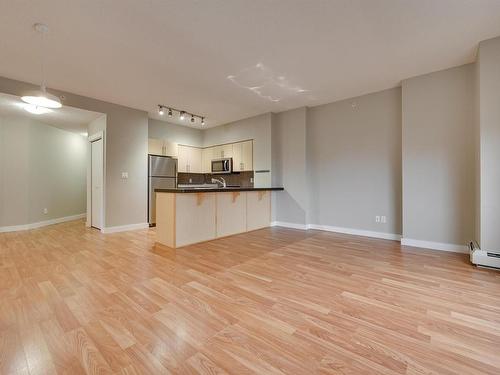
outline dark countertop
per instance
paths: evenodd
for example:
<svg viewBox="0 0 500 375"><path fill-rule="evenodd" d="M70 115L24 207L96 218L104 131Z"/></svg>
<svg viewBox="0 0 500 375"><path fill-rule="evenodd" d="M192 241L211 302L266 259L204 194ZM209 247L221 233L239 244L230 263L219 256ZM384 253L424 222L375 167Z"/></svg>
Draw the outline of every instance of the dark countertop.
<svg viewBox="0 0 500 375"><path fill-rule="evenodd" d="M159 189L155 189L155 192L172 193L194 193L215 192L232 192L255 191L281 191L285 189L282 187L257 188L251 187L228 187L226 188L181 188Z"/></svg>

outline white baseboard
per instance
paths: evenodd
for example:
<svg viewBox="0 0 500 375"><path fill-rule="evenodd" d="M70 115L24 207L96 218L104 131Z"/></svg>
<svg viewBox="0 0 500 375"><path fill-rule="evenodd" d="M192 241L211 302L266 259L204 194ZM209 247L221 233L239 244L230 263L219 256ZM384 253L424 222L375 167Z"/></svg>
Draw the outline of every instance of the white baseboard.
<svg viewBox="0 0 500 375"><path fill-rule="evenodd" d="M348 228L314 224L301 224L285 222L275 221L271 223L271 226L277 226L296 229L305 230L311 229L318 230L347 234L369 237L382 239L395 240L399 241L402 235L389 233L363 230Z"/></svg>
<svg viewBox="0 0 500 375"><path fill-rule="evenodd" d="M275 221L273 222L271 222L271 226L276 226L288 228L303 230L307 230L308 229L306 224L291 223L287 222Z"/></svg>
<svg viewBox="0 0 500 375"><path fill-rule="evenodd" d="M461 245L446 243L428 241L418 240L406 238L401 238L401 245L405 246L409 246L428 249L444 251L452 252L465 253L469 253L469 248L465 245Z"/></svg>
<svg viewBox="0 0 500 375"><path fill-rule="evenodd" d="M383 239L391 240L395 240L399 241L401 239L401 235L397 234L381 232L372 231L356 229L324 225L313 224L309 224L307 229L312 229L333 232L354 235L368 237Z"/></svg>
<svg viewBox="0 0 500 375"><path fill-rule="evenodd" d="M26 230L34 229L50 225L71 221L78 220L86 217L86 213L79 214L65 217L64 217L47 220L33 223L19 225L9 226L0 227L0 233L5 232L21 231Z"/></svg>
<svg viewBox="0 0 500 375"><path fill-rule="evenodd" d="M149 227L149 223L136 223L138 224L133 224L118 226L108 227L102 228L101 232L106 234L127 231L150 228Z"/></svg>

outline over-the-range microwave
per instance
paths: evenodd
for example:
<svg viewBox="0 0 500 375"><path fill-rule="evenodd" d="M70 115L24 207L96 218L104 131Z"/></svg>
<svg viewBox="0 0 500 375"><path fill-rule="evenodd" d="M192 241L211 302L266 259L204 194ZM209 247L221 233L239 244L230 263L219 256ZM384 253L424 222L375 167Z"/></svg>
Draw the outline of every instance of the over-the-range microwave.
<svg viewBox="0 0 500 375"><path fill-rule="evenodd" d="M233 162L232 158L224 158L220 159L215 159L211 161L211 172L214 174L227 174L232 173L233 169Z"/></svg>

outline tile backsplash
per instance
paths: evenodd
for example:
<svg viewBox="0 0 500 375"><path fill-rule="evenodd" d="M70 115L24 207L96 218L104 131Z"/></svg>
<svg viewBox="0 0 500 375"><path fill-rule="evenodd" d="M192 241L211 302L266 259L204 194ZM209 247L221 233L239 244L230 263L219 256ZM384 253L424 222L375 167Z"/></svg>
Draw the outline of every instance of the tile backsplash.
<svg viewBox="0 0 500 375"><path fill-rule="evenodd" d="M178 184L196 184L211 183L211 177L223 177L228 185L238 185L242 187L253 187L253 183L254 171L249 171L247 172L240 172L228 174L214 174L192 173L187 173L179 172L177 178L178 176Z"/></svg>

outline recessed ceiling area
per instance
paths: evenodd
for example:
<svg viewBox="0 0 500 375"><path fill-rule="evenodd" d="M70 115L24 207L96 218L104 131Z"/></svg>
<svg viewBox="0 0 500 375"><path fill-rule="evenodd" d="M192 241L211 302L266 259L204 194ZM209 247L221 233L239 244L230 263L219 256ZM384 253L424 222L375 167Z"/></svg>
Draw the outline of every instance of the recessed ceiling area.
<svg viewBox="0 0 500 375"><path fill-rule="evenodd" d="M1 76L40 84L40 43L32 27L35 22L45 22L50 28L45 44L47 86L54 88L147 111L154 118L159 118L157 105L162 104L206 116L207 126L214 126L271 111L276 112L302 106L313 106L384 89L399 85L402 79L472 62L479 41L500 35L500 0L381 0L321 1L275 0L149 1L123 0L100 1L78 0L13 1L0 0L0 49L2 53Z"/></svg>
<svg viewBox="0 0 500 375"><path fill-rule="evenodd" d="M103 115L102 113L94 112L67 106L57 109L49 110L49 112L42 114L34 114L27 112L24 108L26 105L19 97L12 95L0 93L0 116L19 116L28 117L33 119L58 128L83 135L87 135L87 128L89 123Z"/></svg>

